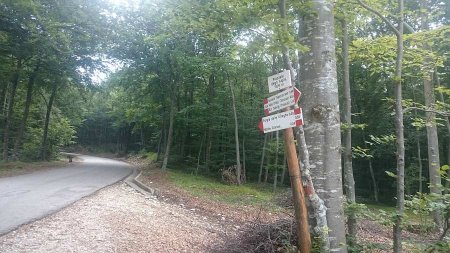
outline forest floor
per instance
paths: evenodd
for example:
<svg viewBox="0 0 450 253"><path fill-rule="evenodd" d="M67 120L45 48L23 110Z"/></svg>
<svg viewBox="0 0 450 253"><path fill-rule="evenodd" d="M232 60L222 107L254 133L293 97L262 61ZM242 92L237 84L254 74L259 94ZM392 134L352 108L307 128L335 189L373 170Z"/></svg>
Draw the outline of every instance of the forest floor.
<svg viewBox="0 0 450 253"><path fill-rule="evenodd" d="M263 252L277 252L288 245L285 240L291 240L296 237L289 233L292 229L292 209L283 207L286 203L287 189L280 190L279 194L274 195L270 189L260 189L255 185L241 187L229 186L208 178L171 170L163 172L154 164L144 159L133 158L127 160L137 166L144 172L138 179L147 186L156 190L155 196L144 196L123 183L119 183L104 189L73 204L56 213L38 221L31 223L0 237L0 252L222 252L247 252L258 247ZM392 244L391 228L363 218L358 225L358 239L364 247L360 252L391 252ZM433 233L419 234L405 231L404 236L407 240L405 252L423 252L417 246L417 242L423 243L431 241L437 236Z"/></svg>
<svg viewBox="0 0 450 253"><path fill-rule="evenodd" d="M282 229L282 224L293 217L293 210L286 206L289 201L285 199L290 195L285 193L290 189L285 189L277 194L272 194L270 199L265 196L258 196L254 193L233 192L229 190L237 187L228 188L219 182L212 184L210 179L177 171L162 172L155 164L148 163L143 159L133 158L128 160L142 169L142 174L138 179L147 186L156 190L157 199L185 207L191 210L195 210L203 216L208 217L230 227L236 228L236 236L225 238L225 243L222 247L233 247L232 251L238 252L249 247L266 246L260 241L271 240L275 248L283 247L276 239L283 240L287 238L272 238L280 235L275 233L283 233L287 231L273 231ZM388 219L389 213L383 219L379 213L388 212L384 206L369 205L368 210L373 213L372 216L377 216L377 221L365 218L360 219L358 223L358 240L361 252L392 252L392 226L379 224ZM435 232L427 232L413 231L421 227L421 222L431 223L430 219L421 219L417 216L412 215L407 221L409 225L403 232L405 252L423 252L425 246L431 242L435 242L439 235ZM261 229L270 230L273 234L267 238L261 235ZM197 182L194 178L200 178ZM241 245L243 244L255 244L253 245Z"/></svg>

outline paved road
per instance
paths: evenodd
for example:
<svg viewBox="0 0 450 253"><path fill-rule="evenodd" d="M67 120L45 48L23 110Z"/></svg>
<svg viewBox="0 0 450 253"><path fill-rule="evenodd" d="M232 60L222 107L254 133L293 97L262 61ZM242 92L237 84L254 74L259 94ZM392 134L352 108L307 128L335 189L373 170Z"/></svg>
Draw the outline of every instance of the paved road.
<svg viewBox="0 0 450 253"><path fill-rule="evenodd" d="M122 179L131 173L131 167L126 163L108 159L89 156L79 156L83 161L67 167L37 172L30 174L6 178L0 178L0 234L6 233L22 225L46 216L108 185L110 185Z"/></svg>

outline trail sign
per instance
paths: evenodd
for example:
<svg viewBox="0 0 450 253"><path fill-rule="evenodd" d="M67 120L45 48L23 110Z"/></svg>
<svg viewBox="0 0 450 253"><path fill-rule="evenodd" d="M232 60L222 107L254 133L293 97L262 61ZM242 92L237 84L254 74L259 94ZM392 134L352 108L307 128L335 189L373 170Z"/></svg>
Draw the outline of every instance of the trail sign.
<svg viewBox="0 0 450 253"><path fill-rule="evenodd" d="M285 70L282 72L268 77L269 94L270 93L281 90L285 88L290 87L292 86L291 81L290 72L289 70Z"/></svg>
<svg viewBox="0 0 450 253"><path fill-rule="evenodd" d="M303 125L303 117L301 108L299 108L283 112L262 118L258 126L261 131L267 133L297 126Z"/></svg>
<svg viewBox="0 0 450 253"><path fill-rule="evenodd" d="M283 109L287 107L295 105L298 101L301 94L299 90L298 89L294 87L295 88L290 88L277 94L265 99L264 100L264 112L266 116L272 113L273 112Z"/></svg>

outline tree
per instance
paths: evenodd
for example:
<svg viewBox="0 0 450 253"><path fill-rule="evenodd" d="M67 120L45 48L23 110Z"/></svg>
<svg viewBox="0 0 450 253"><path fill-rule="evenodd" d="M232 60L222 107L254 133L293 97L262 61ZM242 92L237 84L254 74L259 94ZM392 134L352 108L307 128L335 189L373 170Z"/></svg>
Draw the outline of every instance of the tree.
<svg viewBox="0 0 450 253"><path fill-rule="evenodd" d="M341 175L339 106L336 69L333 14L332 13L333 5L326 1L307 1L306 3L309 7L309 12L304 18L304 36L299 40L309 47L310 51L302 55L300 83L302 84L303 98L302 103L305 119L305 135L308 146L311 164L310 166L315 186L321 189L319 195L324 201L327 208L327 221L329 229L330 251L337 252L348 252L345 243L345 227L343 216L343 202L342 179L330 175Z"/></svg>
<svg viewBox="0 0 450 253"><path fill-rule="evenodd" d="M365 4L362 0L358 0L361 6L373 13L383 20L390 29L396 36L397 47L396 52L395 73L393 78L395 98L395 118L397 155L397 172L396 176L397 184L397 213L394 222L394 244L393 248L395 253L402 252L402 220L404 212L405 201L404 184L405 174L404 170L405 164L405 147L403 119L402 92L402 74L403 52L403 31L404 27L403 16L403 0L398 0L398 18L397 27L378 11Z"/></svg>

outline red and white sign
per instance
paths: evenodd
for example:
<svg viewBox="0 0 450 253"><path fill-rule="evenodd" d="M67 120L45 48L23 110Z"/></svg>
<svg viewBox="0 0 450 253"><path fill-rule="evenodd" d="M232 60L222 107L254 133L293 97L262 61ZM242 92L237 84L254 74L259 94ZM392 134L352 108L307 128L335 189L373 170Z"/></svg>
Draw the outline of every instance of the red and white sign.
<svg viewBox="0 0 450 253"><path fill-rule="evenodd" d="M303 117L301 108L297 108L292 110L287 111L265 117L263 117L259 124L259 128L262 132L267 133L284 129L303 125Z"/></svg>
<svg viewBox="0 0 450 253"><path fill-rule="evenodd" d="M285 70L282 72L268 77L269 94L270 93L284 89L292 86L290 72L289 70Z"/></svg>
<svg viewBox="0 0 450 253"><path fill-rule="evenodd" d="M275 95L268 98L264 99L264 112L266 116L276 111L278 111L287 107L295 105L298 101L301 94L299 90L298 89L294 87L295 88L290 88Z"/></svg>

